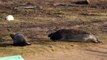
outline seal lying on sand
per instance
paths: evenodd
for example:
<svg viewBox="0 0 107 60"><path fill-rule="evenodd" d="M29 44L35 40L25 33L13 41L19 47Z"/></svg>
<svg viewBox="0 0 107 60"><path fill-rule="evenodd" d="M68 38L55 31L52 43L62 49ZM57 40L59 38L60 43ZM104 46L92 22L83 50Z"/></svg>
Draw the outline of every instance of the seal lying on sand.
<svg viewBox="0 0 107 60"><path fill-rule="evenodd" d="M62 40L65 41L78 42L89 42L100 43L100 42L96 36L87 32L81 30L67 29L63 29L59 30L55 32L48 35L48 38L49 36L51 40L54 41Z"/></svg>
<svg viewBox="0 0 107 60"><path fill-rule="evenodd" d="M10 34L10 36L13 40L13 45L16 46L21 46L30 45L30 43L28 43L23 34L17 33L15 34Z"/></svg>

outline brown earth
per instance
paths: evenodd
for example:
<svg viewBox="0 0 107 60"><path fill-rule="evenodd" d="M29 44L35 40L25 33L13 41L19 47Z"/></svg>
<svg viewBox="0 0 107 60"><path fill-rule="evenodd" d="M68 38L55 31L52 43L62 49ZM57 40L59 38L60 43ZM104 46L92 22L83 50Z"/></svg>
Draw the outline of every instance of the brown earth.
<svg viewBox="0 0 107 60"><path fill-rule="evenodd" d="M76 46L72 47L68 47L71 49L60 49L57 51L52 51L50 52L48 51L41 54L37 53L39 54L30 55L26 56L27 55L24 56L25 60L106 60L107 58L107 45L105 44L98 45L100 44L93 46L92 45L87 47L78 47Z"/></svg>
<svg viewBox="0 0 107 60"><path fill-rule="evenodd" d="M23 56L25 60L106 60L107 52L107 39L107 17L107 10L106 5L99 6L95 5L74 4L75 1L78 1L76 0L38 0L22 0L11 0L11 2L8 0L2 1L0 0L0 8L1 6L0 13L0 57L8 56L13 55L21 55ZM72 29L79 29L92 33L97 36L98 36L99 40L100 40L104 43L99 44L89 43L68 42L54 42L52 41L47 37L50 33L60 29ZM8 35L12 33L22 33L27 37L29 42L33 44L32 45L23 47L19 47L11 46L12 40ZM24 4L24 3L27 4L29 3L34 6L38 6L34 9L14 9L14 7L20 6ZM15 19L15 21L13 21L9 22L5 20L5 17L9 14L10 14L14 15ZM59 5L56 5L57 4Z"/></svg>

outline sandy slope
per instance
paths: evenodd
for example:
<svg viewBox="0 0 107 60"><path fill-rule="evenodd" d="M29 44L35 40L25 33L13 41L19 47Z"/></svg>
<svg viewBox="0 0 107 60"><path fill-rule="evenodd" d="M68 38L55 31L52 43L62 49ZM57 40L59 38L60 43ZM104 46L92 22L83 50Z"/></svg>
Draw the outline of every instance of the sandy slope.
<svg viewBox="0 0 107 60"><path fill-rule="evenodd" d="M25 60L107 60L107 45L105 44L100 44L102 45L92 46L87 47L83 48L85 47L81 48L75 48L75 47L69 50L66 49L62 51L46 52L42 54L40 54L30 55L26 57L24 55Z"/></svg>

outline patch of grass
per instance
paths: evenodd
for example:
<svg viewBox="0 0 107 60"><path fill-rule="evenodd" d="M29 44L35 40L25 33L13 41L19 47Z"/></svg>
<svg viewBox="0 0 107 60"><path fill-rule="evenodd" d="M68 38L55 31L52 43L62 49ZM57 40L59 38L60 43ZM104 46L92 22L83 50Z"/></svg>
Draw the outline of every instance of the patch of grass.
<svg viewBox="0 0 107 60"><path fill-rule="evenodd" d="M87 14L83 14L81 15L88 16L107 16L107 13L85 13Z"/></svg>
<svg viewBox="0 0 107 60"><path fill-rule="evenodd" d="M50 52L50 53L54 51L70 50L71 49L74 47L81 47L79 48L87 47L93 45L92 43L86 44L88 43L70 42L61 42L63 41L55 42L50 42L44 41L44 43L40 40L39 40L40 42L39 43L35 41L32 41L36 43L31 44L33 45L21 47L17 46L14 46L10 45L12 42L11 38L9 36L10 33L14 33L14 32L16 33L21 31L21 30L25 29L24 32L23 30L22 32L32 36L33 35L31 34L36 35L34 32L36 31L33 29L31 31L31 28L35 28L35 26L39 26L38 25L44 28L47 28L42 26L47 25L53 23L57 23L62 26L62 25L64 26L68 23L64 24L64 23L62 24L61 22L69 22L71 24L75 23L77 26L79 24L76 24L77 22L86 21L85 24L87 25L83 25L82 24L83 28L79 27L82 29L89 31L87 30L89 30L93 32L95 32L95 31L99 33L100 34L98 31L97 26L89 25L91 24L87 23L86 22L91 22L95 20L96 21L101 20L99 21L107 20L107 14L103 12L107 11L106 10L105 8L105 10L101 9L87 8L89 7L86 8L65 6L61 6L55 7L46 5L43 9L39 11L39 10L35 12L34 10L21 10L15 13L17 14L14 14L15 18L15 21L8 22L2 18L0 18L0 25L2 25L2 26L1 30L3 28L7 29L7 27L11 28L12 26L13 30L11 31L6 31L8 30L4 31L5 30L1 31L0 39L1 38L8 40L9 41L6 41L2 43L0 43L0 56L7 55L17 55L19 54L24 55L31 54L29 55L34 54L38 54L46 52ZM8 9L4 3L3 8L4 6L4 11L2 8L2 12L3 12L5 13L0 13L1 14L0 16L5 16L9 14L6 12ZM27 2L36 3L36 0L35 1L33 0L23 0L25 1L19 0L17 1L23 1L21 2L23 3ZM55 1L59 2L72 1L70 0L48 0L51 1L55 2ZM101 37L100 35L100 39L106 41L106 35L102 35ZM42 0L39 0L41 1L38 1L39 4ZM52 24L53 26L57 24ZM86 15L81 15L84 14L85 14L86 12ZM92 29L93 27L94 29L94 30ZM30 30L26 30L27 29L28 29ZM42 5L44 5L43 3ZM50 25L49 27L51 27ZM40 37L42 37L41 35ZM30 40L32 40L31 38ZM9 9L10 11L10 8ZM31 33L32 32L34 33ZM2 35L3 34L5 35ZM43 36L44 38L44 35Z"/></svg>

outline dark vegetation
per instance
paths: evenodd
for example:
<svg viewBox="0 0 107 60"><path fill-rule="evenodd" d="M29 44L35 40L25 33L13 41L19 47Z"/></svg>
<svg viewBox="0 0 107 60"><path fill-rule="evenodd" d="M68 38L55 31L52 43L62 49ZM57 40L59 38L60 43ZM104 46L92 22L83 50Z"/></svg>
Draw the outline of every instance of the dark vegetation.
<svg viewBox="0 0 107 60"><path fill-rule="evenodd" d="M0 0L0 8L1 6L0 13L0 36L1 40L6 41L4 42L11 41L12 41L10 37L9 36L10 33L15 33L20 32L27 36L29 40L29 41L33 43L36 42L41 42L50 41L48 37L49 34L56 31L56 30L69 28L69 29L73 28L74 29L81 29L99 36L99 35L104 33L104 35L106 30L107 29L103 28L106 24L106 16L107 14L105 13L107 10L106 5L98 6L100 5L88 5L86 1L70 0L37 0ZM5 21L4 17L10 14L14 15L15 19L15 21L9 22ZM59 36L58 38L60 38Z"/></svg>
<svg viewBox="0 0 107 60"><path fill-rule="evenodd" d="M107 44L107 6L105 5L92 5L86 4L88 3L83 0L0 0L0 56L6 56L15 55L19 54L25 56L26 58L33 55L35 59L35 53L39 54L42 53L41 56L45 55L45 53L42 52L46 52L48 56L47 51L48 53L59 50L60 51L64 51L64 49L68 51L71 47L71 49L74 47L80 46L80 48L91 46L92 46L93 49L93 46L97 48L98 45L93 43L88 43L72 42L62 41L54 42L47 36L53 36L51 35L55 33L55 38L55 39L52 40L57 41L55 40L63 37L56 33L55 32L62 30L60 29L68 29L81 30L86 32L91 33L97 37L99 38L97 39L104 43L102 44ZM12 38L9 35L15 33L20 33L24 35L31 44L31 45L24 46L22 47L16 46L12 46L13 42ZM15 20L10 22L5 20L5 17L10 14L14 16L15 18ZM77 31L73 31L77 33L74 34L81 33ZM78 49L76 50L75 50L78 54L77 50L80 50ZM54 56L58 56L59 58L59 54ZM69 32L71 33L73 33L74 32ZM73 50L69 51L71 52ZM63 53L62 55L64 55ZM52 54L51 56L53 56Z"/></svg>

